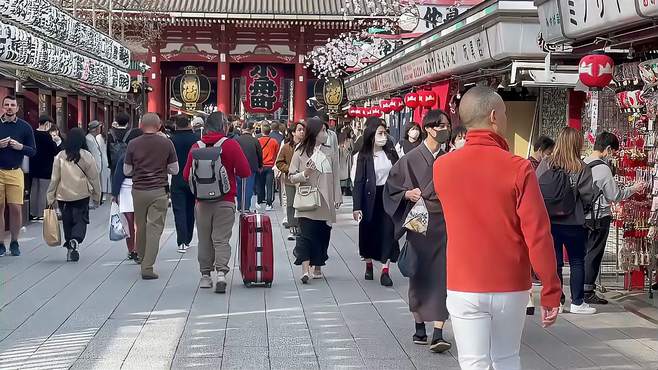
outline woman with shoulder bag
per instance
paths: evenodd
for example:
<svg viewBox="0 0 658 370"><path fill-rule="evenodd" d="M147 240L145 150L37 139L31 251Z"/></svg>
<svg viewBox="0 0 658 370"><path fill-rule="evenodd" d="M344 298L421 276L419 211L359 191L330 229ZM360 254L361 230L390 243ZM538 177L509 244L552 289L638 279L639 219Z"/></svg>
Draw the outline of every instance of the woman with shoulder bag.
<svg viewBox="0 0 658 370"><path fill-rule="evenodd" d="M284 190L286 193L286 200L287 222L290 232L287 240L294 241L298 233L298 222L295 216L295 210L293 206L295 194L295 185L289 180L289 171L295 148L304 138L305 127L302 122L298 122L289 129L287 137L281 149L277 158L276 165L277 169L281 172L284 186Z"/></svg>
<svg viewBox="0 0 658 370"><path fill-rule="evenodd" d="M62 219L65 241L64 245L67 249L67 261L79 261L78 247L83 241L86 235L87 225L89 221L89 203L91 199L94 204L99 204L101 196L101 187L99 175L94 158L90 152L86 150L85 132L79 128L74 128L69 133L67 139L63 144L64 150L54 157L53 171L47 195L47 201L50 206L57 200L62 213Z"/></svg>
<svg viewBox="0 0 658 370"><path fill-rule="evenodd" d="M570 273L571 303L569 312L575 314L595 314L597 310L584 302L584 261L586 250L587 232L585 226L586 217L585 210L592 203L594 196L593 178L591 168L580 159L585 137L580 132L573 128L567 127L562 130L557 139L553 153L542 161L536 171L540 186L547 208L551 222L551 231L554 241L557 263L557 271L561 281L563 281L562 269L564 264L563 255L563 245L566 249L569 257ZM565 297L563 293L561 305L564 305ZM561 184L569 189L561 189Z"/></svg>
<svg viewBox="0 0 658 370"><path fill-rule="evenodd" d="M394 225L389 215L385 212L383 202L383 192L390 170L399 158L394 146L386 134L386 124L380 118L367 118L365 125L363 145L360 151L356 156L353 197L353 217L359 224L359 250L361 257L365 259L366 265L365 280L373 280L373 260L381 261L382 265L380 280L382 286L393 286L389 273L390 262L396 262L400 252L398 241L394 237Z"/></svg>
<svg viewBox="0 0 658 370"><path fill-rule="evenodd" d="M299 224L300 232L294 251L296 259L295 264L302 266L302 283L307 284L310 278L322 278L321 270L328 258L328 248L331 234L332 226L336 221L336 211L342 203L342 196L340 187L338 155L327 142L329 136L322 120L314 116L306 122L305 136L294 152L289 169L289 179L297 188L293 204ZM315 271L311 273L311 266L315 266Z"/></svg>

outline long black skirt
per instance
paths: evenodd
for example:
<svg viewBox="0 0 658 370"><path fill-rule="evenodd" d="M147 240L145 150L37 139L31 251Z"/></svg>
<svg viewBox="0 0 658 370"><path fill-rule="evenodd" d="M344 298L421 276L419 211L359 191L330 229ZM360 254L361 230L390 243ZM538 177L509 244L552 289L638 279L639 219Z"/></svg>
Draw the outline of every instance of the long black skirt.
<svg viewBox="0 0 658 370"><path fill-rule="evenodd" d="M390 217L385 211L383 207L383 190L384 186L377 186L374 211L367 222L365 215L363 220L359 225L359 251L362 258L376 260L382 263L386 263L387 261L396 262L400 254L400 250L398 241L394 239L394 225Z"/></svg>
<svg viewBox="0 0 658 370"><path fill-rule="evenodd" d="M296 240L296 245L292 253L296 258L295 265L300 265L306 261L310 261L310 265L315 266L324 266L328 258L328 250L332 228L328 225L326 221L309 219L301 216L298 220L300 234Z"/></svg>

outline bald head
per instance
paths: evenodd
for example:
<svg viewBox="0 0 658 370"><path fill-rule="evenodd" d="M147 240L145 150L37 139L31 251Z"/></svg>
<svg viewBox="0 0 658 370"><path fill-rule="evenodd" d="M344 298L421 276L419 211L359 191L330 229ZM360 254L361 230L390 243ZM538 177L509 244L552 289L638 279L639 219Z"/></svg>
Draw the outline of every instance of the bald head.
<svg viewBox="0 0 658 370"><path fill-rule="evenodd" d="M142 116L140 123L140 127L143 131L147 133L151 133L159 131L161 126L161 120L159 116L155 113L147 113Z"/></svg>
<svg viewBox="0 0 658 370"><path fill-rule="evenodd" d="M475 128L492 128L492 126L498 126L498 131L505 128L506 124L506 115L504 102L500 96L492 88L476 86L468 90L461 99L459 110L460 117L463 125L470 129Z"/></svg>

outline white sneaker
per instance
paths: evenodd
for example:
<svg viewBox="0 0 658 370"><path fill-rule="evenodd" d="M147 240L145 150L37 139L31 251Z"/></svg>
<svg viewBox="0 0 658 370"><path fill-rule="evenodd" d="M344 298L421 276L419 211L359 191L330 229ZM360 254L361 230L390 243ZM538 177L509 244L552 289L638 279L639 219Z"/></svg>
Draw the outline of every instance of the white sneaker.
<svg viewBox="0 0 658 370"><path fill-rule="evenodd" d="M273 210L273 206L269 205L267 205L265 209L267 210L265 211L271 211Z"/></svg>
<svg viewBox="0 0 658 370"><path fill-rule="evenodd" d="M187 249L188 248L184 245L186 244L180 244L178 247L177 252L180 253L186 253Z"/></svg>
<svg viewBox="0 0 658 370"><path fill-rule="evenodd" d="M291 232L287 237L287 240L290 241L295 241L296 239L296 238L295 234Z"/></svg>
<svg viewBox="0 0 658 370"><path fill-rule="evenodd" d="M570 313L575 314L591 315L596 313L597 312L596 308L592 307L588 304L583 302L581 305L575 305L572 303L570 307Z"/></svg>
<svg viewBox="0 0 658 370"><path fill-rule="evenodd" d="M225 273L217 271L217 279L215 287L215 293L219 293L222 294L226 292L227 282L226 283Z"/></svg>
<svg viewBox="0 0 658 370"><path fill-rule="evenodd" d="M203 289L207 289L212 288L213 284L213 283L212 279L210 275L202 275L202 278L201 276L199 287Z"/></svg>

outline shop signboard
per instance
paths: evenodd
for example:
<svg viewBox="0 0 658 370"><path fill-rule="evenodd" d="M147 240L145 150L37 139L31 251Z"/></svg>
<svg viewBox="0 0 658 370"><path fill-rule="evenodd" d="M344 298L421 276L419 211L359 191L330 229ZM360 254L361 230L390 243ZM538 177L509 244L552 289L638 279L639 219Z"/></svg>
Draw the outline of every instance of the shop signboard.
<svg viewBox="0 0 658 370"><path fill-rule="evenodd" d="M489 44L486 32L483 31L439 49L433 52L435 63L435 68L438 73L447 74L459 69L467 69L474 64L480 63L491 59Z"/></svg>
<svg viewBox="0 0 658 370"><path fill-rule="evenodd" d="M469 6L453 6L454 1L435 1L435 3L428 1L423 4L416 5L408 12L401 15L399 23L404 30L413 33L418 33L423 34L434 29L444 23L455 18L460 14L469 9Z"/></svg>

